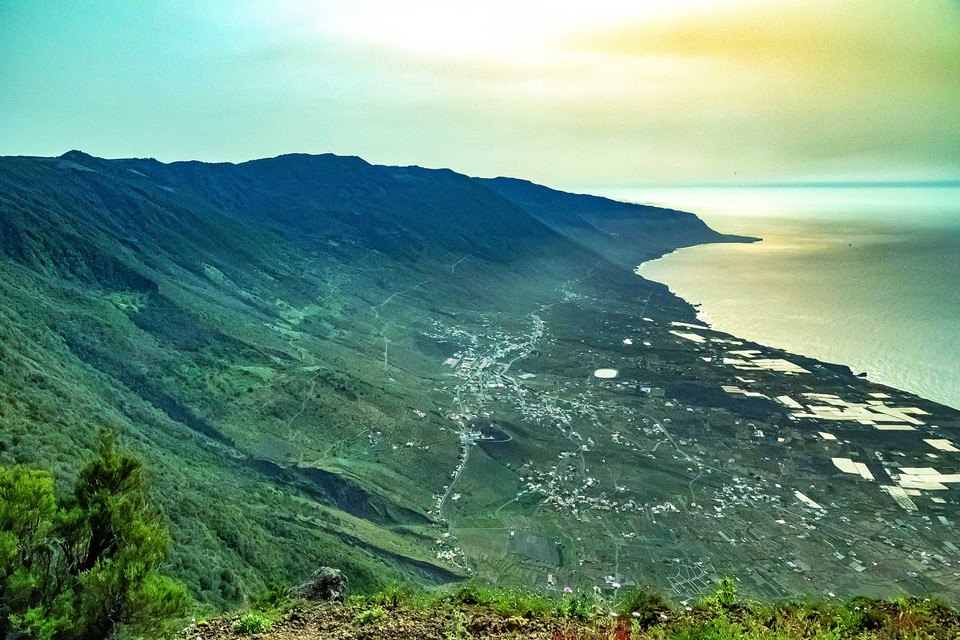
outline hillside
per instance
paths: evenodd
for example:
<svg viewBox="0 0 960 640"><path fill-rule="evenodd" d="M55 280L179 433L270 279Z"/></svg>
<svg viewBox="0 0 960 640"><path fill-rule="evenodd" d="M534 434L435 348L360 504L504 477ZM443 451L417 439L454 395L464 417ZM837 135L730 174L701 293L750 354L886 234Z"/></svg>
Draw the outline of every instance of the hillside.
<svg viewBox="0 0 960 640"><path fill-rule="evenodd" d="M472 572L459 550L438 555L436 499L463 453L451 416L456 405L442 361L472 344L465 331L450 333L457 322L510 332L527 323L530 311L545 307L596 269L646 258L687 244L727 240L688 214L617 204L539 188L521 197L498 182L475 180L450 171L374 166L354 157L292 155L237 164L163 163L148 159L102 160L74 150L58 158L0 158L0 460L52 467L62 483L73 477L103 425L115 431L144 458L176 540L170 574L185 581L200 600L219 608L264 591L270 583L291 583L323 563L342 566L360 590L397 577L417 583L447 582ZM590 222L590 234L568 233L571 218Z"/></svg>
<svg viewBox="0 0 960 640"><path fill-rule="evenodd" d="M563 236L603 255L612 261L623 266L632 267L640 262L656 258L677 248L718 241L717 234L693 214L655 207L615 201L595 196L557 191L522 179L500 178L481 180L486 185L526 211L541 222ZM727 236L727 241L748 241L756 239Z"/></svg>
<svg viewBox="0 0 960 640"><path fill-rule="evenodd" d="M101 427L111 429L144 464L173 536L173 557L166 569L212 610L234 607L298 582L320 565L341 567L357 593L391 583L434 585L469 579L548 590L649 585L678 601L696 601L723 575L738 576L743 596L776 602L849 596L958 598L960 547L953 525L960 516L960 412L853 375L849 369L748 342L703 325L688 304L632 272L637 262L697 242L746 240L717 235L689 214L559 192L514 179L478 180L446 170L373 166L358 158L294 155L237 164L163 163L147 159L105 160L72 151L59 158L0 158L0 461L50 468L63 488L85 461Z"/></svg>

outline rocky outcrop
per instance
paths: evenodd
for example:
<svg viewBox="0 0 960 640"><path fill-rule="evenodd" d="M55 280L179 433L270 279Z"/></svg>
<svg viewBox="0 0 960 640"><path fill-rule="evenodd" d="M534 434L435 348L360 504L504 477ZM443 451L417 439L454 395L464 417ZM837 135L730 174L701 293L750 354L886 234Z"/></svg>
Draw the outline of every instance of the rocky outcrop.
<svg viewBox="0 0 960 640"><path fill-rule="evenodd" d="M291 597L302 598L312 602L344 602L348 583L347 578L339 569L327 567L321 567L305 582L291 590Z"/></svg>

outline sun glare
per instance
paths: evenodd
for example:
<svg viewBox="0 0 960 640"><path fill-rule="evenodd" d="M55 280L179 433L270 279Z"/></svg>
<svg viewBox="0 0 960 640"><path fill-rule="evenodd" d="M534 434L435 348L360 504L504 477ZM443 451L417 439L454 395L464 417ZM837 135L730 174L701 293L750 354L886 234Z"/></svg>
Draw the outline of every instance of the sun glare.
<svg viewBox="0 0 960 640"><path fill-rule="evenodd" d="M603 0L589 3L567 1L557 2L536 1L520 3L503 0L484 2L453 3L432 1L390 3L378 1L362 2L338 10L339 14L331 19L327 11L321 12L313 5L313 20L318 27L351 40L424 54L443 55L499 55L540 46L559 35L577 29L616 25L620 23L681 13L709 3L704 0L676 0L671 3L652 1ZM298 11L312 11L309 7L300 5Z"/></svg>

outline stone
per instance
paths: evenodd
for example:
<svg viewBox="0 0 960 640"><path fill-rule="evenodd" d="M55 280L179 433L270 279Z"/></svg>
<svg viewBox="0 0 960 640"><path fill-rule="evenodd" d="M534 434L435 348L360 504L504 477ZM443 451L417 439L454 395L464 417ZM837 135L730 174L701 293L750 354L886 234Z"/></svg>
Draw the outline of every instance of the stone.
<svg viewBox="0 0 960 640"><path fill-rule="evenodd" d="M291 590L291 597L301 598L314 602L344 602L347 588L347 577L338 569L327 567L321 567L313 573L308 580Z"/></svg>

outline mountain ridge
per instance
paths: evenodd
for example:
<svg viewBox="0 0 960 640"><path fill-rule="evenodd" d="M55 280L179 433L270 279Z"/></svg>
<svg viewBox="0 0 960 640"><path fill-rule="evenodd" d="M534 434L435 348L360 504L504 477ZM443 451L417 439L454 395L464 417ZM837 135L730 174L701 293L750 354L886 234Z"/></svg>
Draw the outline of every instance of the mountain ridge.
<svg viewBox="0 0 960 640"><path fill-rule="evenodd" d="M241 163L161 162L151 159L104 160L74 149L56 158L0 157L0 264L4 277L6 376L0 385L8 404L3 457L28 463L52 460L60 477L69 477L97 429L105 424L135 444L158 474L178 543L173 572L187 581L202 600L225 604L271 580L304 572L308 562L339 559L341 539L364 541L347 566L374 566L450 579L454 574L420 549L426 498L395 502L396 472L323 452L338 430L300 425L306 420L352 424L359 415L382 415L390 378L421 368L420 356L402 346L403 326L424 311L446 314L497 303L507 281L523 301L556 266L603 259L594 248L576 244L478 180L447 170L375 166L357 157L293 154ZM207 482L212 479L238 496L270 485L289 495L277 512L291 514L304 498L350 522L314 544L324 550L281 561L261 522L243 522L224 506L212 510L216 555L224 567L223 579L212 580L195 566L205 519L187 504L211 504ZM430 293L445 303L403 299L435 285L418 283L445 270L464 279ZM391 342L396 355L385 383L374 359ZM303 437L324 462L318 465L286 442ZM246 547L261 549L264 559L252 563ZM297 529L286 534L303 543L310 535ZM205 472L190 479L188 468ZM390 309L404 301L403 314Z"/></svg>
<svg viewBox="0 0 960 640"><path fill-rule="evenodd" d="M699 323L694 307L632 271L639 261L701 241L750 241L715 233L690 214L556 191L514 179L480 180L445 170L370 165L358 157L287 156L237 165L100 159L77 152L58 158L0 158L0 462L50 467L59 483L69 482L104 426L143 459L172 532L174 547L168 570L210 608L224 609L302 579L320 565L342 567L360 592L394 581L429 585L473 577L506 585L590 588L602 583L651 584L683 600L703 593L715 575L749 576L743 593L772 600L811 594L818 584L838 594L957 594L949 518L958 513L949 485L960 462L951 443L960 431L960 412L857 377L845 368L742 340ZM928 482L914 472L944 469L944 483Z"/></svg>

